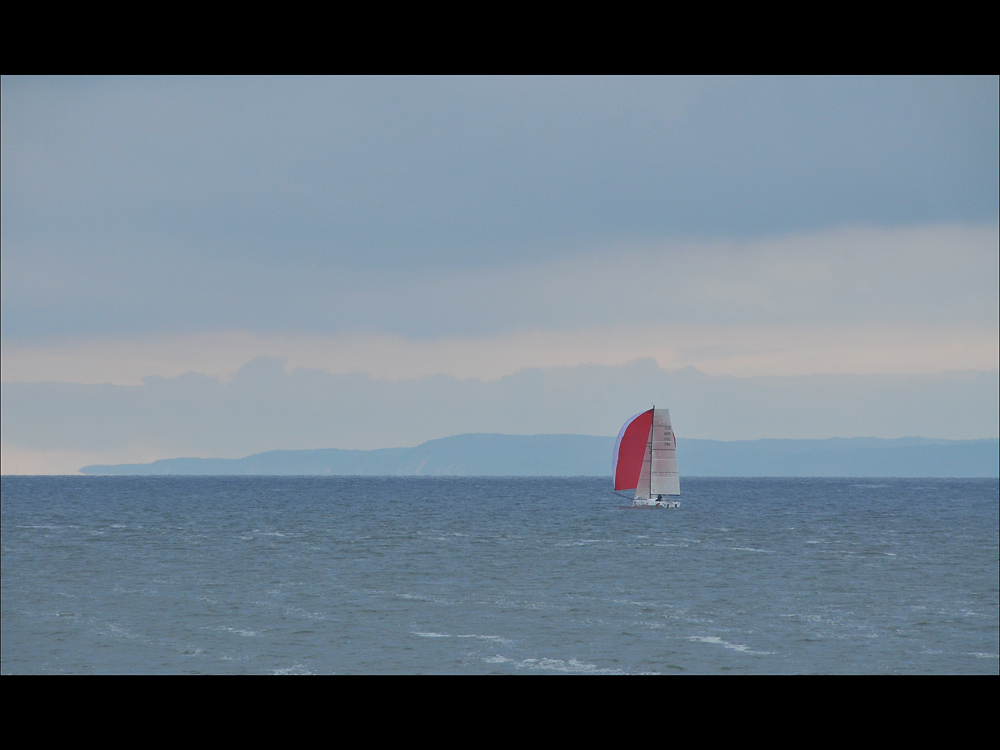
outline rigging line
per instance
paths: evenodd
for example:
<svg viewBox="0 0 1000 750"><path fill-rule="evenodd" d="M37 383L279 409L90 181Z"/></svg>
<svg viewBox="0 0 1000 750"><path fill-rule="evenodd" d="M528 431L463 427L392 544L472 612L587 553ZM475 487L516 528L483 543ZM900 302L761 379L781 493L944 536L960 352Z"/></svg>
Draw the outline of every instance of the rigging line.
<svg viewBox="0 0 1000 750"><path fill-rule="evenodd" d="M650 429L649 438L649 453L650 457L649 476L649 497L652 498L652 484L653 462L653 434L655 427L655 404L653 404L653 412Z"/></svg>

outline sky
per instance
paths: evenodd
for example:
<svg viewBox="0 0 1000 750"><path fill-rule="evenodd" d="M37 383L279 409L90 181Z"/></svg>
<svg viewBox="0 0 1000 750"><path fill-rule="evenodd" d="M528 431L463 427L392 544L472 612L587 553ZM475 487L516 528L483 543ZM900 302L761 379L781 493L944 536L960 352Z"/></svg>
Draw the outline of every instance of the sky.
<svg viewBox="0 0 1000 750"><path fill-rule="evenodd" d="M669 406L678 434L706 438L902 436L997 437L1000 357L1000 85L990 76L914 78L406 77L346 78L2 78L0 126L0 458L3 473L67 473L85 465L196 455L229 457L272 448L387 448L463 432L616 434L621 422L652 403Z"/></svg>

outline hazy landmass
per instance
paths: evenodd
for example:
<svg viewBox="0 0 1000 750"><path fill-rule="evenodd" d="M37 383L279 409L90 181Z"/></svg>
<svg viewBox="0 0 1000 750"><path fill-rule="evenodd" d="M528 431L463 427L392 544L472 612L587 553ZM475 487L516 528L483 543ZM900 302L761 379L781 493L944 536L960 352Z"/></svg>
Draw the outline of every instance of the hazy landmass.
<svg viewBox="0 0 1000 750"><path fill-rule="evenodd" d="M578 435L531 435L467 434L429 441L415 447L372 450L344 450L334 449L269 451L237 459L209 458L172 458L145 464L93 465L81 468L83 474L149 475L435 475L494 476L610 476L614 438ZM750 441L680 440L677 447L682 476L893 477L1000 477L1000 442L996 439L956 441L924 439L837 438L824 440L756 440Z"/></svg>

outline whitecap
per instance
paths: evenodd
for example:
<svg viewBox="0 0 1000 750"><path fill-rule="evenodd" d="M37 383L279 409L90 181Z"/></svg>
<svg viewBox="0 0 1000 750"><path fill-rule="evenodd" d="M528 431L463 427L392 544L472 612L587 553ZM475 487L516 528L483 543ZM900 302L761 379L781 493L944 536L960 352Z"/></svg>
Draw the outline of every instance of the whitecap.
<svg viewBox="0 0 1000 750"><path fill-rule="evenodd" d="M501 643L507 645L514 643L510 640L501 636L491 635L467 634L455 636L461 638L470 638L494 642Z"/></svg>
<svg viewBox="0 0 1000 750"><path fill-rule="evenodd" d="M580 661L574 658L567 660L547 658L529 658L521 660L510 659L499 655L485 658L486 663L503 664L510 664L518 669L542 670L576 674L600 674L615 675L628 674L624 669L601 668L594 664Z"/></svg>
<svg viewBox="0 0 1000 750"><path fill-rule="evenodd" d="M734 644L716 636L690 636L688 640L719 645L724 647L741 653L753 655L769 655L774 653L772 652L751 650L748 646L741 644Z"/></svg>
<svg viewBox="0 0 1000 750"><path fill-rule="evenodd" d="M243 637L254 637L258 635L258 632L248 629L235 628L224 626L222 626L221 629L227 632Z"/></svg>
<svg viewBox="0 0 1000 750"><path fill-rule="evenodd" d="M271 673L273 675L310 675L314 673L302 664L297 664L290 667L274 669Z"/></svg>

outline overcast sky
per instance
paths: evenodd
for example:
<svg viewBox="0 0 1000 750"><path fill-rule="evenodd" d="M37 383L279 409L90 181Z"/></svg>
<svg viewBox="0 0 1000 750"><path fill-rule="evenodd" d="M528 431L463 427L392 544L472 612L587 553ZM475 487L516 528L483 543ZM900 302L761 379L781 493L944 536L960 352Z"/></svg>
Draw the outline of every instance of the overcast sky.
<svg viewBox="0 0 1000 750"><path fill-rule="evenodd" d="M3 386L48 381L141 387L144 378L200 373L224 385L257 356L282 357L289 376L299 367L333 375L356 372L401 384L436 375L493 382L526 369L604 365L611 374L634 359L651 358L666 372L692 366L714 378L917 375L996 371L1000 360L998 265L1000 238L1000 98L995 77L966 78L2 78L0 328ZM13 456L42 469L47 465L4 415L3 472ZM504 426L507 432L554 432L569 421L554 414L550 428L534 419ZM448 418L409 441L479 428ZM221 436L218 445L190 445L200 456L232 453ZM299 447L372 447L375 435L357 435L357 445L303 445ZM638 408L672 394L634 393ZM49 414L54 434L79 430ZM788 436L809 431L789 421ZM886 436L904 428L885 423Z"/></svg>

